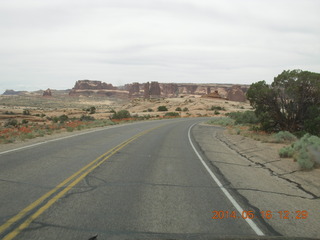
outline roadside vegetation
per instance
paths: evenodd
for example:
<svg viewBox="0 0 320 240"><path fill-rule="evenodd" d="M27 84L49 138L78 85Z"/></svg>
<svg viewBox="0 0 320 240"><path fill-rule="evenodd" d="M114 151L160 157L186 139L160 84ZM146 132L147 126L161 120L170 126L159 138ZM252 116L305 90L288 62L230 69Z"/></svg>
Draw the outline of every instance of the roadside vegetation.
<svg viewBox="0 0 320 240"><path fill-rule="evenodd" d="M83 114L79 117L70 117L67 113L62 115L49 117L44 114L32 114L32 110L27 109L23 110L22 115L26 117L36 116L42 119L40 122L33 122L26 119L18 120L13 117L17 113L10 112L4 113L11 116L14 118L10 118L0 126L0 143L12 143L18 141L25 141L25 140L54 134L54 133L78 131L98 127L102 127L110 125L153 119L160 119L181 117L180 116L179 112L166 112L163 116L146 114L142 115L132 114L127 110L116 111L112 109L108 111L111 113L110 118L100 119L94 118L97 108L93 106L91 107L82 109ZM167 109L166 106L161 106L161 110ZM151 108L146 112L153 112Z"/></svg>
<svg viewBox="0 0 320 240"><path fill-rule="evenodd" d="M226 114L226 117L216 117L207 123L212 124L221 125L227 127L230 133L252 138L259 141L275 143L291 144L280 149L279 156L293 158L300 165L301 169L309 170L314 168L320 166L320 74L306 71L297 70L289 71L284 71L274 78L274 82L270 85L263 81L252 84L248 90L247 97L254 111L234 112Z"/></svg>

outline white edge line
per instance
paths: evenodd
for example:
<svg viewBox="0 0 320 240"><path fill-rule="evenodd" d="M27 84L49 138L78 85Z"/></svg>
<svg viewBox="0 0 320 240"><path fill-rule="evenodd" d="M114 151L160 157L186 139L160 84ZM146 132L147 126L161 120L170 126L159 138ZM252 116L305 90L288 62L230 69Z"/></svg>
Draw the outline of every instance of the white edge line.
<svg viewBox="0 0 320 240"><path fill-rule="evenodd" d="M194 125L197 124L196 122L195 124L191 125L188 131L188 135L189 141L194 151L201 162L212 178L216 183L222 191L230 201L240 214L242 214L243 210L243 209L231 195L218 179L207 165L198 152L192 142L190 135L191 130ZM248 219L244 219L258 236L264 236L264 234L261 230L252 220L247 218Z"/></svg>

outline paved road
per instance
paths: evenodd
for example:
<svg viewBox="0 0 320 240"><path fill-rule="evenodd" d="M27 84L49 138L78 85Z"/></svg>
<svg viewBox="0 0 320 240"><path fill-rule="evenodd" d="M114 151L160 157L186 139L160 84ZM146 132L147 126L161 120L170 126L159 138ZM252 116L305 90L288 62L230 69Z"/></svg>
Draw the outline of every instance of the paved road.
<svg viewBox="0 0 320 240"><path fill-rule="evenodd" d="M267 236L269 232L257 221L255 229L242 219L212 219L212 211L221 210L236 211L236 207L223 192L199 159L202 155L197 155L190 143L188 132L192 124L205 120L199 119L179 119L143 122L119 126L78 136L51 142L11 152L0 154L0 238L11 239L86 239L98 233L98 239L163 238L206 238L216 236L257 236L257 229L262 230ZM198 150L197 143L193 140L194 147ZM192 140L192 130L190 136Z"/></svg>

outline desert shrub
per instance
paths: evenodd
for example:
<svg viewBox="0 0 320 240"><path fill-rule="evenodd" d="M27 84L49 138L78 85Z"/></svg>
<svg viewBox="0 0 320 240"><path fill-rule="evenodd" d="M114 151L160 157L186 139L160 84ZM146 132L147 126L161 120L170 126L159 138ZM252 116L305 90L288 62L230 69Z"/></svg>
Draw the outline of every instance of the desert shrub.
<svg viewBox="0 0 320 240"><path fill-rule="evenodd" d="M149 108L146 110L149 112L153 112L153 109Z"/></svg>
<svg viewBox="0 0 320 240"><path fill-rule="evenodd" d="M174 110L177 111L182 111L181 107L178 107Z"/></svg>
<svg viewBox="0 0 320 240"><path fill-rule="evenodd" d="M58 118L60 122L60 123L64 123L64 122L69 120L69 117L67 115L63 114L64 115L59 116L59 118Z"/></svg>
<svg viewBox="0 0 320 240"><path fill-rule="evenodd" d="M86 115L82 115L80 118L80 121L85 121L83 122L89 121L93 121L96 119L94 117Z"/></svg>
<svg viewBox="0 0 320 240"><path fill-rule="evenodd" d="M17 127L19 124L17 120L15 119L11 119L7 120L4 124L4 127L8 127L12 126L13 127Z"/></svg>
<svg viewBox="0 0 320 240"><path fill-rule="evenodd" d="M129 118L131 117L129 111L125 110L121 110L119 111L114 113L112 117L112 119L120 119Z"/></svg>
<svg viewBox="0 0 320 240"><path fill-rule="evenodd" d="M30 110L26 109L23 110L23 115L30 115Z"/></svg>
<svg viewBox="0 0 320 240"><path fill-rule="evenodd" d="M9 112L10 111L5 111L5 113L3 114L10 115L15 115L15 113L11 111Z"/></svg>
<svg viewBox="0 0 320 240"><path fill-rule="evenodd" d="M310 170L316 166L316 164L320 164L320 138L309 134L305 134L303 137L290 146L280 149L279 153L280 157L285 156L293 156L294 160L298 162L298 163L302 169Z"/></svg>
<svg viewBox="0 0 320 240"><path fill-rule="evenodd" d="M73 132L74 130L74 128L72 127L66 127L66 130L69 132Z"/></svg>
<svg viewBox="0 0 320 240"><path fill-rule="evenodd" d="M227 110L223 107L219 106L211 106L211 108L209 109L214 110L224 111Z"/></svg>
<svg viewBox="0 0 320 240"><path fill-rule="evenodd" d="M287 131L281 131L272 135L272 142L281 143L289 142L293 142L297 140L297 137L291 133Z"/></svg>
<svg viewBox="0 0 320 240"><path fill-rule="evenodd" d="M158 109L158 111L168 111L167 107L165 106L159 106Z"/></svg>
<svg viewBox="0 0 320 240"><path fill-rule="evenodd" d="M170 117L178 117L181 115L179 113L175 112L168 112L163 116Z"/></svg>
<svg viewBox="0 0 320 240"><path fill-rule="evenodd" d="M184 107L182 111L185 112L189 111L189 110L186 106L185 109Z"/></svg>
<svg viewBox="0 0 320 240"><path fill-rule="evenodd" d="M235 120L232 119L228 117L217 117L215 118L214 118L208 121L208 124L220 125L225 126L233 126L235 124Z"/></svg>
<svg viewBox="0 0 320 240"><path fill-rule="evenodd" d="M279 156L282 158L289 158L293 157L294 153L294 148L293 150L292 146L286 146L288 147L284 147L279 150Z"/></svg>
<svg viewBox="0 0 320 240"><path fill-rule="evenodd" d="M93 114L96 113L96 107L92 106L91 107L86 109L87 112L89 112L89 114Z"/></svg>
<svg viewBox="0 0 320 240"><path fill-rule="evenodd" d="M316 163L320 161L320 138L309 134L305 134L300 140L295 143L294 143L293 149L298 153L294 156L295 159L303 169L312 169L315 165Z"/></svg>
<svg viewBox="0 0 320 240"><path fill-rule="evenodd" d="M217 110L215 110L214 113L215 115L219 115L221 113Z"/></svg>
<svg viewBox="0 0 320 240"><path fill-rule="evenodd" d="M29 121L25 119L23 119L22 122L22 124L27 124Z"/></svg>
<svg viewBox="0 0 320 240"><path fill-rule="evenodd" d="M235 124L257 124L259 121L254 112L255 111L247 111L243 112L232 112L228 114L229 117L235 120Z"/></svg>

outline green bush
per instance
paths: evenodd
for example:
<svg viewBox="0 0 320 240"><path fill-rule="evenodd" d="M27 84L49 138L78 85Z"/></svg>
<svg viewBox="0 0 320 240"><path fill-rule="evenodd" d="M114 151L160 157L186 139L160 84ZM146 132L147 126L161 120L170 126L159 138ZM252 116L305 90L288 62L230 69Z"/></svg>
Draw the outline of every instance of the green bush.
<svg viewBox="0 0 320 240"><path fill-rule="evenodd" d="M227 114L229 117L235 120L235 124L257 124L259 121L254 112L255 111L246 111L242 112L232 112Z"/></svg>
<svg viewBox="0 0 320 240"><path fill-rule="evenodd" d="M218 125L227 126L233 126L235 124L235 120L232 119L228 117L215 117L217 118L213 118L213 119L208 121L207 123L210 124Z"/></svg>
<svg viewBox="0 0 320 240"><path fill-rule="evenodd" d="M222 111L220 110L224 111L227 110L223 107L219 106L213 106L209 109L214 110L219 110Z"/></svg>
<svg viewBox="0 0 320 240"><path fill-rule="evenodd" d="M80 121L85 121L83 122L88 121L93 121L96 119L94 117L86 115L82 115L80 118Z"/></svg>
<svg viewBox="0 0 320 240"><path fill-rule="evenodd" d="M121 110L119 111L114 113L112 117L112 119L119 119L130 118L131 116L129 112L130 111L125 110Z"/></svg>
<svg viewBox="0 0 320 240"><path fill-rule="evenodd" d="M291 133L287 131L281 131L277 133L272 135L272 140L273 138L272 142L281 143L289 142L293 142L297 140L297 137Z"/></svg>
<svg viewBox="0 0 320 240"><path fill-rule="evenodd" d="M219 111L215 110L214 113L215 115L219 115L221 113Z"/></svg>
<svg viewBox="0 0 320 240"><path fill-rule="evenodd" d="M293 156L294 160L296 160L302 169L304 169L309 170L313 168L318 164L320 164L320 138L309 134L305 134L303 137L290 146L282 148L279 152L280 157L285 156Z"/></svg>
<svg viewBox="0 0 320 240"><path fill-rule="evenodd" d="M23 115L30 115L30 110L26 109L23 110Z"/></svg>
<svg viewBox="0 0 320 240"><path fill-rule="evenodd" d="M289 158L293 157L294 153L294 148L293 150L292 146L286 146L288 147L283 147L283 148L279 150L279 156L282 158Z"/></svg>
<svg viewBox="0 0 320 240"><path fill-rule="evenodd" d="M181 115L179 113L175 112L168 112L163 116L168 117L178 117Z"/></svg>
<svg viewBox="0 0 320 240"><path fill-rule="evenodd" d="M168 111L167 107L165 106L159 106L158 109L158 111Z"/></svg>
<svg viewBox="0 0 320 240"><path fill-rule="evenodd" d="M181 107L178 107L174 110L177 111L182 111Z"/></svg>
<svg viewBox="0 0 320 240"><path fill-rule="evenodd" d="M153 112L153 109L149 108L146 110L149 112Z"/></svg>
<svg viewBox="0 0 320 240"><path fill-rule="evenodd" d="M18 121L15 119L10 119L8 120L4 123L4 127L10 127L8 126L17 127L19 125Z"/></svg>
<svg viewBox="0 0 320 240"><path fill-rule="evenodd" d="M185 109L184 107L182 111L185 112L189 111L189 110L186 106Z"/></svg>
<svg viewBox="0 0 320 240"><path fill-rule="evenodd" d="M67 115L63 114L64 115L59 116L58 121L60 121L60 123L64 123L64 122L69 120L69 117Z"/></svg>
<svg viewBox="0 0 320 240"><path fill-rule="evenodd" d="M90 113L88 114L95 114L96 112L96 107L92 106L89 108L85 110L88 112Z"/></svg>

